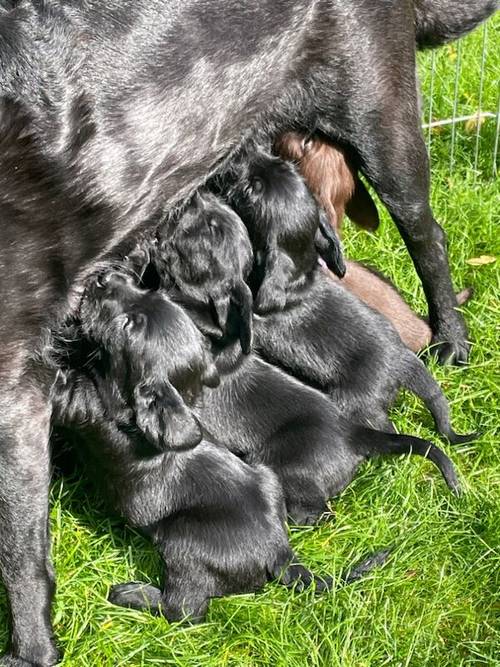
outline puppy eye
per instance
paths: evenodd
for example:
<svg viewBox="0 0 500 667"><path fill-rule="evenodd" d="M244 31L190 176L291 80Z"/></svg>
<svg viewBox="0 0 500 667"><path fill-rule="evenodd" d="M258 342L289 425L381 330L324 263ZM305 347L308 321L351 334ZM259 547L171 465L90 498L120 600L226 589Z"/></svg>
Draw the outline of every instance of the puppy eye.
<svg viewBox="0 0 500 667"><path fill-rule="evenodd" d="M264 184L262 180L259 178L254 178L251 183L252 189L254 193L258 193L262 192L264 188Z"/></svg>
<svg viewBox="0 0 500 667"><path fill-rule="evenodd" d="M208 224L209 228L213 231L215 231L219 229L219 225L218 221L214 218L210 218L212 219L209 219Z"/></svg>

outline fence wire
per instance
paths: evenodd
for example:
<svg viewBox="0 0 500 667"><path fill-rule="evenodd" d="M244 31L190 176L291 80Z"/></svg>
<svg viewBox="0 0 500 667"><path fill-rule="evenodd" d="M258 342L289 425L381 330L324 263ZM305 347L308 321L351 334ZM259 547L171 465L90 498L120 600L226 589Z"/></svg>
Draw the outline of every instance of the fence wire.
<svg viewBox="0 0 500 667"><path fill-rule="evenodd" d="M472 172L474 178L495 178L499 176L500 124L500 16L497 15L471 36L438 50L422 55L419 61L423 95L423 125L432 164L447 162L451 174L458 169L465 169Z"/></svg>

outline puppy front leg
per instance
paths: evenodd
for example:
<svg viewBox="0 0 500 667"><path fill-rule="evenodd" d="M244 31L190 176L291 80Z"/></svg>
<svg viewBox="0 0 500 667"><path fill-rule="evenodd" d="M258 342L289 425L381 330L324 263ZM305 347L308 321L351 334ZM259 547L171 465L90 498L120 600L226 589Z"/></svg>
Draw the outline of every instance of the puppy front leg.
<svg viewBox="0 0 500 667"><path fill-rule="evenodd" d="M49 461L49 431L50 411L47 400L34 389L19 388L3 392L0 398L2 409L0 425L0 569L9 599L12 620L11 645L9 654L0 659L0 665L35 665L39 667L50 667L58 662L58 653L53 640L50 616L54 585L54 574L49 560L48 493L50 472Z"/></svg>

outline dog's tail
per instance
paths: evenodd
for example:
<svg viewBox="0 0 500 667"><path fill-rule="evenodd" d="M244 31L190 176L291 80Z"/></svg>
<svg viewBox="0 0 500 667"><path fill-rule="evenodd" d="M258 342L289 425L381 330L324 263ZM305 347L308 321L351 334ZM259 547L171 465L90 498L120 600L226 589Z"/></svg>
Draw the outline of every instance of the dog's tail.
<svg viewBox="0 0 500 667"><path fill-rule="evenodd" d="M428 441L415 436L393 433L388 433L371 429L363 426L357 426L354 431L353 444L358 453L367 458L383 455L402 455L415 454L428 459L434 463L440 471L447 485L454 494L460 495L461 489L454 465L447 455L437 446Z"/></svg>
<svg viewBox="0 0 500 667"><path fill-rule="evenodd" d="M475 432L467 434L459 434L454 431L451 425L449 404L440 386L427 369L421 360L417 358L414 354L408 351L406 362L406 369L405 378L403 382L403 387L409 390L419 397L424 403L432 415L438 432L443 435L453 444L460 444L470 442L476 439L479 435Z"/></svg>
<svg viewBox="0 0 500 667"><path fill-rule="evenodd" d="M500 6L500 0L415 0L415 19L417 48L422 49L436 47L464 36L475 28L483 21L493 14Z"/></svg>

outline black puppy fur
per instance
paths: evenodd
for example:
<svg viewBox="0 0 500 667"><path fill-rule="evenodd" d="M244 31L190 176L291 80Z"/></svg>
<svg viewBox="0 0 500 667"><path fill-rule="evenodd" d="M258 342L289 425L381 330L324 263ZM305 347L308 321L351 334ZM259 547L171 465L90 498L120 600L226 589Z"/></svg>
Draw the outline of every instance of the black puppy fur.
<svg viewBox="0 0 500 667"><path fill-rule="evenodd" d="M9 664L53 665L58 659L49 617L55 582L49 556L48 517L50 386L54 378L36 363L48 330L55 328L78 307L78 291L104 255L121 247L126 252L142 228L151 227L158 214L188 197L226 160L244 136L261 135L273 139L289 129L316 130L350 147L398 226L422 280L429 305L430 322L443 359L467 359L466 328L456 306L447 260L444 235L430 210L428 162L421 130L415 76L415 44L439 42L473 27L499 6L497 0L423 0L384 3L362 0L309 3L301 0L203 2L199 0L170 3L163 0L75 1L4 0L0 7L0 210L2 241L0 245L1 338L0 363L0 487L10 490L0 498L0 570L7 590L12 623Z"/></svg>
<svg viewBox="0 0 500 667"><path fill-rule="evenodd" d="M324 228L323 214L295 166L258 149L252 149L234 161L228 193L231 204L242 218L250 234L256 258L251 281L255 294L255 348L265 359L328 394L346 420L384 430L393 430L387 414L400 388L409 389L421 398L433 415L438 431L454 443L469 441L473 436L456 434L450 424L449 407L442 391L425 366L405 345L390 322L351 293L326 278L319 265L315 241L319 226ZM335 259L338 255L338 243L333 245ZM321 252L326 257L328 247Z"/></svg>
<svg viewBox="0 0 500 667"><path fill-rule="evenodd" d="M82 341L78 330L64 332L66 340L74 338L75 344L60 351L61 372L52 392L55 423L76 432L80 449L111 504L130 524L140 528L151 538L165 562L164 591L139 584L127 584L113 588L111 599L114 603L164 614L170 621L187 617L194 622L203 618L210 598L260 589L268 579L280 577L283 583L307 585L315 579L311 573L296 562L287 540L283 494L275 474L263 465L248 465L222 446L202 439L201 429L188 407L204 385L217 385L218 378L200 333L181 308L161 294L137 288L130 276L108 272L88 288L81 310ZM320 588L328 585L328 580L315 580Z"/></svg>
<svg viewBox="0 0 500 667"><path fill-rule="evenodd" d="M200 195L177 222L160 230L157 263L162 283L172 297L184 306L203 333L211 339L216 365L221 381L218 387L205 391L195 405L196 414L208 433L249 462L269 464L279 477L285 494L288 514L296 523L313 523L326 509L326 500L339 493L349 484L361 462L379 454L413 453L428 457L438 466L451 490L458 491L458 482L451 461L431 443L409 436L384 433L350 423L326 396L294 379L255 355L242 353L239 337L248 340L252 322L248 307L238 296L245 290L242 285L252 266L252 248L242 221L212 194ZM214 323L212 301L229 298L228 316L224 330Z"/></svg>

